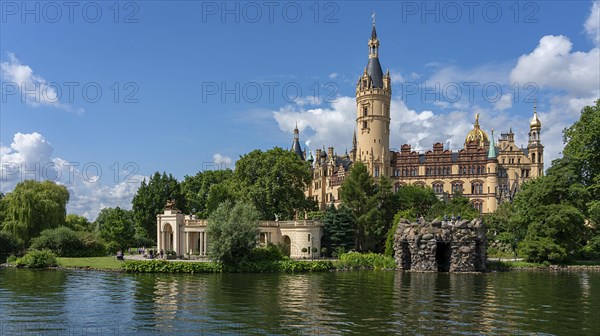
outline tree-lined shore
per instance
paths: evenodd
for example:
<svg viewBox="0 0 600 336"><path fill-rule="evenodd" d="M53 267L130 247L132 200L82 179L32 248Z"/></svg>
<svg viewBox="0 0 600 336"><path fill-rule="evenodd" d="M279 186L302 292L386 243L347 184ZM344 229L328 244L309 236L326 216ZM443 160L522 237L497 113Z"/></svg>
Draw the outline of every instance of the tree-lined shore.
<svg viewBox="0 0 600 336"><path fill-rule="evenodd" d="M234 269L249 262L257 262L269 256L256 247L257 220L292 219L302 212L310 219L321 220L324 226L321 255L331 258L338 258L352 251L393 256L393 237L400 218L415 220L422 217L429 221L454 214L470 219L481 216L466 198L458 194L444 201L438 199L430 187L404 186L394 193L389 177L372 178L363 163L355 162L340 190L341 206L318 211L316 202L304 196L304 191L311 178L310 165L291 151L276 147L267 151L256 150L240 157L234 169L203 171L179 181L170 174L157 172L142 182L129 210L118 208L102 208L94 222L78 215L65 213L70 192L63 186L50 181L27 180L19 183L14 190L0 197L0 261L11 260L32 267L46 258L102 257L133 248L155 246L156 215L162 212L168 200L174 200L178 209L185 213L208 219L209 253L212 262ZM488 255L495 257L519 257L526 261L544 265L573 263L578 260L600 260L600 99L594 105L583 107L580 119L563 131L565 146L562 157L552 162L545 175L524 184L512 202L504 202L495 213L484 216L489 244ZM285 256L284 246L273 246L269 248Z"/></svg>

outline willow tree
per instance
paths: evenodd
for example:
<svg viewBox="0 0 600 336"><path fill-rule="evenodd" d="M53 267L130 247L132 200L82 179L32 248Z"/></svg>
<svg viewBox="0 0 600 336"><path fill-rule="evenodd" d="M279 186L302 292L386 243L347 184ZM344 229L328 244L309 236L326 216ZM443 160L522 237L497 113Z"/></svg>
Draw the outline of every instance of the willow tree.
<svg viewBox="0 0 600 336"><path fill-rule="evenodd" d="M55 228L65 225L66 209L66 205L69 199L69 193L66 187L50 181L39 182L34 180L27 180L17 184L14 190L6 195L2 200L3 204L5 219L3 225L3 229L10 232L17 238L21 240L27 245L31 239L37 237L42 230Z"/></svg>

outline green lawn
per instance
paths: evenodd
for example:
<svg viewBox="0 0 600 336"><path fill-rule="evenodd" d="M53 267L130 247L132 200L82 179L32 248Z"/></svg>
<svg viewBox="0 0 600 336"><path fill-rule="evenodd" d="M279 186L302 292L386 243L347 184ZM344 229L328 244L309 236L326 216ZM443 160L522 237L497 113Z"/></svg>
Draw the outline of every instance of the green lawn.
<svg viewBox="0 0 600 336"><path fill-rule="evenodd" d="M86 257L76 258L62 257L58 258L59 266L64 267L87 267L99 269L120 269L125 261L117 261L115 256L106 256L104 257Z"/></svg>

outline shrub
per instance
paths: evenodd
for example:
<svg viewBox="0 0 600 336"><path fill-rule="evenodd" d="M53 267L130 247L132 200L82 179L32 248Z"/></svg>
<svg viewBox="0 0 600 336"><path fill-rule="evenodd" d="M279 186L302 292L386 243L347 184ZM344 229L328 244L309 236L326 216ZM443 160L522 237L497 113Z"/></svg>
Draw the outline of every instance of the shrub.
<svg viewBox="0 0 600 336"><path fill-rule="evenodd" d="M129 261L123 264L123 269L128 272L147 273L218 273L222 272L222 267L220 264L209 262L173 262L162 260L152 260L150 261Z"/></svg>
<svg viewBox="0 0 600 336"><path fill-rule="evenodd" d="M534 236L532 237L528 237L523 241L519 243L518 247L519 255L524 257L525 260L529 262L535 262L540 263L545 261L554 262L563 262L567 257L567 252L563 247L555 243L551 238L545 237Z"/></svg>
<svg viewBox="0 0 600 336"><path fill-rule="evenodd" d="M269 243L266 247L257 247L252 250L248 261L254 262L261 261L273 261L282 260L286 258L280 246Z"/></svg>
<svg viewBox="0 0 600 336"><path fill-rule="evenodd" d="M588 242L582 249L582 256L586 259L596 259L600 258L600 235L597 235L588 241Z"/></svg>
<svg viewBox="0 0 600 336"><path fill-rule="evenodd" d="M21 244L15 236L11 233L7 231L0 231L0 262L10 255L18 252L21 248Z"/></svg>
<svg viewBox="0 0 600 336"><path fill-rule="evenodd" d="M41 250L47 249L52 251L59 256L64 257L89 257L102 256L106 254L106 246L103 240L93 233L87 232L78 232L66 227L60 227L55 229L49 229L42 231L41 235L33 239L31 246L32 249Z"/></svg>
<svg viewBox="0 0 600 336"><path fill-rule="evenodd" d="M340 255L339 266L341 268L362 268L385 269L395 269L395 260L391 257L380 254L372 253L367 253L363 254L356 252L351 252Z"/></svg>
<svg viewBox="0 0 600 336"><path fill-rule="evenodd" d="M79 251L79 256L84 257L92 257L103 256L107 254L106 244L97 234L89 232L76 232L77 235L83 245L83 249Z"/></svg>
<svg viewBox="0 0 600 336"><path fill-rule="evenodd" d="M40 268L53 267L58 265L56 254L49 250L32 250L16 261L17 266L25 266L31 268Z"/></svg>
<svg viewBox="0 0 600 336"><path fill-rule="evenodd" d="M61 227L54 229L48 229L41 232L40 236L33 239L30 248L37 250L50 250L59 256L64 257L79 257L84 249L84 245L77 235L74 230L66 227Z"/></svg>

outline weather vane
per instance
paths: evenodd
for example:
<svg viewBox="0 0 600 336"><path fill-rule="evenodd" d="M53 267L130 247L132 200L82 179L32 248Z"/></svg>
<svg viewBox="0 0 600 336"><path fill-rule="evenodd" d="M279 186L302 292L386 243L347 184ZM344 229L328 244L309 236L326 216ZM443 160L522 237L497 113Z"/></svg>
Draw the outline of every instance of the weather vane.
<svg viewBox="0 0 600 336"><path fill-rule="evenodd" d="M376 17L375 11L373 11L372 16L372 22L374 26L375 24L375 15Z"/></svg>

